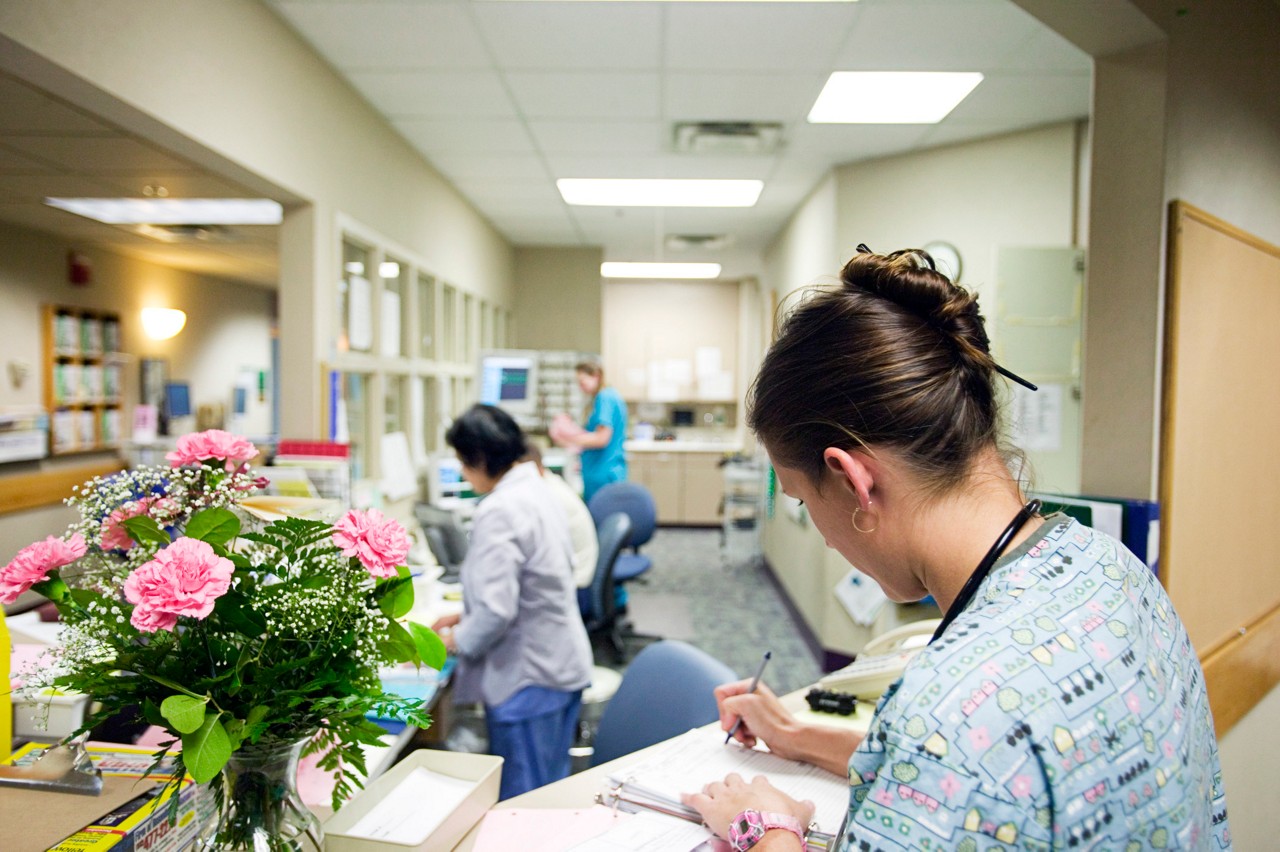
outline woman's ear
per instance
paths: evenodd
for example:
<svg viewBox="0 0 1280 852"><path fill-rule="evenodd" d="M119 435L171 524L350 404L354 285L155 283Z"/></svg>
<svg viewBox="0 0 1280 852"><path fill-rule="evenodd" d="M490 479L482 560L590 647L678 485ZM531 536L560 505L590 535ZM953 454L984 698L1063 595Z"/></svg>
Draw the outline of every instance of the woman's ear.
<svg viewBox="0 0 1280 852"><path fill-rule="evenodd" d="M824 463L840 484L851 492L856 498L858 506L864 511L869 510L872 504L871 494L875 486L875 478L870 458L866 454L856 451L851 452L840 448L828 447L824 452Z"/></svg>

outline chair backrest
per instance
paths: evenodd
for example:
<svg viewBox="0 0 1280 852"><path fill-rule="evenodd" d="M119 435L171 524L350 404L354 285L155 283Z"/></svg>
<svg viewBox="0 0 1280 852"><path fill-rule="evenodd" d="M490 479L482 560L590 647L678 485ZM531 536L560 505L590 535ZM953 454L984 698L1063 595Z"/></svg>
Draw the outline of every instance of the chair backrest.
<svg viewBox="0 0 1280 852"><path fill-rule="evenodd" d="M629 517L624 512L617 512L603 519L598 529L598 557L590 589L590 611L583 613L584 621L589 631L610 626L615 616L616 603L614 593L614 565L630 534L631 524Z"/></svg>
<svg viewBox="0 0 1280 852"><path fill-rule="evenodd" d="M627 667L617 692L609 702L599 722L593 756L593 765L597 765L685 732L691 728L715 721L719 715L713 691L716 686L736 680L737 674L726 665L692 645L676 640L662 640L644 648Z"/></svg>
<svg viewBox="0 0 1280 852"><path fill-rule="evenodd" d="M630 517L632 525L631 537L626 546L635 549L650 540L656 527L656 506L653 498L647 487L635 482L615 482L604 486L592 495L588 508L598 527L604 518L615 512L624 512Z"/></svg>
<svg viewBox="0 0 1280 852"><path fill-rule="evenodd" d="M415 508L415 515L422 528L429 547L439 563L447 570L456 569L464 561L469 545L467 534L455 513L425 504L418 504Z"/></svg>

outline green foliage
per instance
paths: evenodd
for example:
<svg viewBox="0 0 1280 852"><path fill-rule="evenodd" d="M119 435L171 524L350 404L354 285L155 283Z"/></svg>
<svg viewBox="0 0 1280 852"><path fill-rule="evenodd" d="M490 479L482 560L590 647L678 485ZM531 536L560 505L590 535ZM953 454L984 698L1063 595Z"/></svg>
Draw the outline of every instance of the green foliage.
<svg viewBox="0 0 1280 852"><path fill-rule="evenodd" d="M88 553L61 574L56 570L33 588L58 605L65 625L58 663L41 684L75 688L91 695L102 707L85 720L84 731L131 706L139 718L164 727L183 748L165 763L166 748L156 753L155 771L187 772L201 784L217 780L234 749L311 738L309 749L319 755L322 768L340 770L334 807L351 794L365 771L361 745L376 745L385 731L368 718L397 718L421 727L431 723L417 701L383 693L378 671L397 662L443 668L446 653L440 638L424 626L403 621L414 605L414 586L405 567L393 579L375 580L358 560L344 557L332 539L334 526L326 521L292 518L263 523L243 513L236 503L252 490L252 475L206 467L171 470L144 468L88 484L73 501L86 519L74 528L88 541ZM180 616L176 629L142 633L129 622L134 608L121 593L125 577L170 544L174 535L202 540L235 566L230 586L204 618ZM100 547L106 520L115 507L137 506L138 494L149 495L145 512L118 522L136 544L127 550Z"/></svg>

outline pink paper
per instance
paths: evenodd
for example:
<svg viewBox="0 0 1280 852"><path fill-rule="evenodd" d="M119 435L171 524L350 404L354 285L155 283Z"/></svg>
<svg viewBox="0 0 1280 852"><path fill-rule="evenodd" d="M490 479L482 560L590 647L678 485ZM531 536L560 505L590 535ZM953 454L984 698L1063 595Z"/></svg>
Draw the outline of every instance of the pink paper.
<svg viewBox="0 0 1280 852"><path fill-rule="evenodd" d="M36 669L40 655L48 648L44 645L35 643L15 643L11 646L10 683L11 689L17 689L23 685L22 674Z"/></svg>
<svg viewBox="0 0 1280 852"><path fill-rule="evenodd" d="M515 848L525 852L560 852L600 835L615 825L617 820L630 819L630 814L616 813L610 808L599 805L584 809L515 809L491 810L484 818L472 852L509 852Z"/></svg>

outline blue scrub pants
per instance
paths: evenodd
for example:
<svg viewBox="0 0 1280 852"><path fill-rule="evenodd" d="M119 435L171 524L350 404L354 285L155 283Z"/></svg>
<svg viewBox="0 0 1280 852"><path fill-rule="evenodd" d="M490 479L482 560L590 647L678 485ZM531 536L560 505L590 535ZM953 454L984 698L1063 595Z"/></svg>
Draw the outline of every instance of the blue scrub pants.
<svg viewBox="0 0 1280 852"><path fill-rule="evenodd" d="M573 744L580 708L582 691L567 692L535 686L523 688L501 705L486 705L486 717L491 753L504 758L499 797L504 800L568 776L570 769L569 749Z"/></svg>

